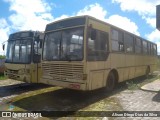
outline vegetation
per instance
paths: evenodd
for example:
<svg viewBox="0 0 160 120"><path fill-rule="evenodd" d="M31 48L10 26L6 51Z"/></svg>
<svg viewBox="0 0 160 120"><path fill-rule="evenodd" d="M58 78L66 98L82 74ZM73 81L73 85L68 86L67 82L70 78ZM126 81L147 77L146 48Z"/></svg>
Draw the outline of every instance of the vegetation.
<svg viewBox="0 0 160 120"><path fill-rule="evenodd" d="M7 57L4 55L0 55L0 59L5 59Z"/></svg>
<svg viewBox="0 0 160 120"><path fill-rule="evenodd" d="M151 75L147 78L146 79L143 75L143 77L139 77L131 80L126 81L127 88L130 90L133 90L140 89L140 87L155 80L158 79L158 76L155 76Z"/></svg>
<svg viewBox="0 0 160 120"><path fill-rule="evenodd" d="M4 80L7 79L2 72L1 74L0 72L0 80Z"/></svg>

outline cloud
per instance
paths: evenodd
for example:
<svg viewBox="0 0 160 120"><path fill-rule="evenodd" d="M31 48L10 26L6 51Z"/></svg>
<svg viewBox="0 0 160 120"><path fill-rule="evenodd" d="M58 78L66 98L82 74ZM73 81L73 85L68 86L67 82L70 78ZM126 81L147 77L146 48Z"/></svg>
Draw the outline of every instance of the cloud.
<svg viewBox="0 0 160 120"><path fill-rule="evenodd" d="M9 25L3 20L5 26L10 26L10 29L14 30L12 31L29 30L36 30L43 31L45 28L46 24L47 24L56 20L65 19L63 18L71 17L68 15L66 15L64 14L59 17L55 18L54 19L53 14L51 14L52 7L44 0L29 0L25 1L19 0L4 0L10 4L9 10L13 12L12 13L9 17L9 20L11 24ZM136 34L139 35L138 28L136 24L134 22L127 18L122 16L117 15L107 16L107 12L100 4L96 3L84 7L84 9L80 10L77 12L76 13L74 12L71 16L87 15L89 15L101 20L106 21L121 28ZM6 32L8 32L8 28L7 27ZM117 21L118 18L118 23Z"/></svg>
<svg viewBox="0 0 160 120"><path fill-rule="evenodd" d="M8 39L8 35L10 31L10 29L6 20L7 19L1 18L0 19L0 33L1 37L0 38L0 42L2 43ZM0 54L4 54L4 50L3 52L2 47L0 43Z"/></svg>
<svg viewBox="0 0 160 120"><path fill-rule="evenodd" d="M10 28L6 20L7 19L1 18L0 19L0 36L1 34L0 41L2 42L6 41L8 39L8 35L10 31Z"/></svg>
<svg viewBox="0 0 160 120"><path fill-rule="evenodd" d="M13 12L14 13L9 16L10 23L11 21L11 26L13 30L35 30L44 31L46 24L52 21L53 21L53 17L51 13L51 6L44 0L28 0L24 1L20 0L4 0L10 4L10 6L9 10Z"/></svg>
<svg viewBox="0 0 160 120"><path fill-rule="evenodd" d="M72 16L66 15L61 15L61 16L54 19L54 21L56 21L70 17Z"/></svg>
<svg viewBox="0 0 160 120"><path fill-rule="evenodd" d="M122 11L135 12L136 12L143 18L141 19L145 19L147 24L148 24L152 27L155 28L156 24L155 18L156 16L156 5L160 4L160 0L112 0L113 3L117 3L120 4L120 7Z"/></svg>
<svg viewBox="0 0 160 120"><path fill-rule="evenodd" d="M160 31L156 30L155 30L149 34L146 34L147 39L157 44L157 46L159 54L160 54Z"/></svg>
<svg viewBox="0 0 160 120"><path fill-rule="evenodd" d="M8 3L9 3L9 11L11 11L11 15L6 19L2 18L0 18L0 36L1 34L0 41L1 43L7 40L9 35L12 32L24 30L34 30L43 31L45 30L45 26L54 19L51 13L51 9L52 9L51 5L44 0L24 0L26 1L20 0L3 0ZM3 47L0 47L0 54L4 54L4 53L1 48Z"/></svg>
<svg viewBox="0 0 160 120"><path fill-rule="evenodd" d="M15 12L9 17L9 19L11 22L12 23L11 28L17 30L30 30L28 29L35 30L44 30L45 27L47 23L51 22L65 18L70 17L69 15L61 15L60 17L56 18L55 19L51 13L51 6L43 0L29 0L25 1L19 0L5 0L5 1L10 3L10 11L11 11ZM101 20L106 21L113 24L118 26L122 28L123 29L128 30L133 33L139 35L138 31L138 28L135 23L128 19L128 18L116 15L110 16L107 20L107 12L100 4L96 3L94 4L89 5L85 7L83 8L85 9L80 10L76 13L71 16L73 16L78 15L76 16L83 15L89 15ZM125 25L126 27L126 23L128 27L129 25L129 29L127 29L127 27L124 28ZM119 22L117 22L117 19L119 19ZM97 13L99 14L96 14Z"/></svg>
<svg viewBox="0 0 160 120"><path fill-rule="evenodd" d="M101 20L105 20L106 14L107 16L107 11L102 8L98 3L97 3L87 6L83 9L78 12L77 15L89 15Z"/></svg>
<svg viewBox="0 0 160 120"><path fill-rule="evenodd" d="M141 35L140 34L138 31L138 26L136 24L126 17L125 17L118 15L113 15L108 17L107 15L107 11L97 3L87 6L83 9L76 13L78 14L75 15L89 15L101 20L105 21L111 24L121 28L137 35ZM95 14L96 13L98 14Z"/></svg>
<svg viewBox="0 0 160 120"><path fill-rule="evenodd" d="M140 36L140 33L138 31L138 26L136 24L126 17L124 17L117 15L113 15L111 16L105 21L109 22L109 23L114 25L125 30L137 35Z"/></svg>
<svg viewBox="0 0 160 120"><path fill-rule="evenodd" d="M96 3L94 4L88 5L83 8L85 9L80 10L77 12L69 16L70 15L62 15L59 17L54 19L56 20L54 21L58 20L70 17L75 16L88 15L96 18L101 20L105 20L106 14L107 16L107 11L102 8L98 3ZM97 13L99 14L94 14Z"/></svg>
<svg viewBox="0 0 160 120"><path fill-rule="evenodd" d="M145 18L147 23L151 26L151 27L156 28L156 18L152 18L148 17L149 18Z"/></svg>
<svg viewBox="0 0 160 120"><path fill-rule="evenodd" d="M137 12L140 16L154 16L156 12L156 8L155 6L159 4L160 4L160 0L112 0L113 3L117 3L121 5L120 6L122 11L133 11Z"/></svg>
<svg viewBox="0 0 160 120"><path fill-rule="evenodd" d="M159 53L160 53L160 31L156 30L156 5L160 4L160 0L112 0L113 3L117 3L120 4L120 7L122 11L131 12L137 12L141 17L141 18L145 20L147 24L151 26L154 30L149 34L146 35L146 38L151 41L156 43L157 44Z"/></svg>
<svg viewBox="0 0 160 120"><path fill-rule="evenodd" d="M7 21L3 18L1 18L0 21L0 28L4 28L4 27L8 26L8 25Z"/></svg>
<svg viewBox="0 0 160 120"><path fill-rule="evenodd" d="M149 40L153 42L160 42L160 31L156 30L155 30L149 34L144 35L149 39L147 40Z"/></svg>

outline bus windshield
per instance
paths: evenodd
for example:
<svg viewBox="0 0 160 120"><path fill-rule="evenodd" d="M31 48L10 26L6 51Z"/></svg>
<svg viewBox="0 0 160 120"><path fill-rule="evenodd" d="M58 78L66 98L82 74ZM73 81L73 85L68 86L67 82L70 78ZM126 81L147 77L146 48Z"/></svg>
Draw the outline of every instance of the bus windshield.
<svg viewBox="0 0 160 120"><path fill-rule="evenodd" d="M19 40L10 40L8 41L7 50L6 58L6 62L11 63L30 63L31 59L31 39L23 39Z"/></svg>
<svg viewBox="0 0 160 120"><path fill-rule="evenodd" d="M43 53L43 59L46 60L50 61L55 60L65 61L78 60L82 60L83 56L83 34L84 28L82 27L78 27L80 28L75 28L64 30L53 32L47 33L45 36L44 46Z"/></svg>

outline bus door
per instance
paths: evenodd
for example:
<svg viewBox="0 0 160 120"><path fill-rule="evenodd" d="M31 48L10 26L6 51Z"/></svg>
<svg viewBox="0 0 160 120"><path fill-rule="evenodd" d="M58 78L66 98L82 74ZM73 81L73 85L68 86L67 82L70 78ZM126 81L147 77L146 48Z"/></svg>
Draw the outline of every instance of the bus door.
<svg viewBox="0 0 160 120"><path fill-rule="evenodd" d="M40 79L42 73L41 64L41 56L42 50L41 43L42 45L41 41L36 41L35 39L34 43L33 47L34 45L33 54L33 58L32 71L33 69L32 76L33 76L32 79L35 83L38 83Z"/></svg>
<svg viewBox="0 0 160 120"><path fill-rule="evenodd" d="M88 36L87 47L87 67L89 75L89 89L95 89L100 88L105 86L106 77L104 76L106 75L105 73L108 67L107 66L106 62L108 58L109 42L109 29L104 28L102 24L101 24L99 25L98 25L94 28L88 28L90 29L89 32L90 32Z"/></svg>

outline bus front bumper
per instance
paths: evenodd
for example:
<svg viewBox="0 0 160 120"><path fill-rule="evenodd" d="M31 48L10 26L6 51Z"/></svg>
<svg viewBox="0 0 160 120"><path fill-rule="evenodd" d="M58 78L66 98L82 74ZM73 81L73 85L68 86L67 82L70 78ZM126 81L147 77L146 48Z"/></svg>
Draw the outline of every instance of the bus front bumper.
<svg viewBox="0 0 160 120"><path fill-rule="evenodd" d="M4 71L4 75L8 78L11 79L25 82L30 83L30 76L28 75L23 75L25 74L20 75L15 73L7 72L9 71Z"/></svg>
<svg viewBox="0 0 160 120"><path fill-rule="evenodd" d="M73 82L69 81L56 80L45 78L41 78L40 81L40 83L44 83L45 84L58 86L71 89L80 90L86 90L86 83Z"/></svg>

